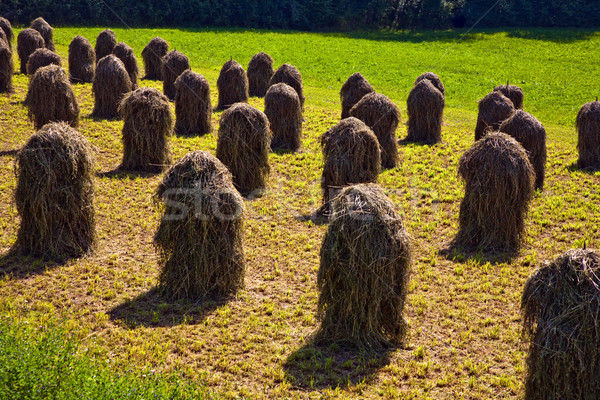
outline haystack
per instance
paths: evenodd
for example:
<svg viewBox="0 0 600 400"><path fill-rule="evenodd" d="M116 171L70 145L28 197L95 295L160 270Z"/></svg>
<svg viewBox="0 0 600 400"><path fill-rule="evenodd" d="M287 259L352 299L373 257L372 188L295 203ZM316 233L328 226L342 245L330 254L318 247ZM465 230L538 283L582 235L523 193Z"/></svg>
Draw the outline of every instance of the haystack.
<svg viewBox="0 0 600 400"><path fill-rule="evenodd" d="M398 148L395 132L400 121L400 112L398 108L389 98L382 94L376 93L369 93L362 98L350 111L350 115L363 121L376 135L381 148L381 162L383 168L392 168L396 167L398 159Z"/></svg>
<svg viewBox="0 0 600 400"><path fill-rule="evenodd" d="M516 109L523 109L523 105L524 95L523 91L520 87L515 85L511 85L507 83L506 85L502 85L494 87L494 91L498 91L511 100L513 104Z"/></svg>
<svg viewBox="0 0 600 400"><path fill-rule="evenodd" d="M92 86L92 90L95 100L95 104L91 115L97 118L119 118L118 107L124 95L132 91L132 84L128 74L121 60L112 54L103 58L98 62Z"/></svg>
<svg viewBox="0 0 600 400"><path fill-rule="evenodd" d="M333 201L329 227L325 234L320 254L320 265L317 282L319 294L317 315L321 325L313 337L317 343L335 343L373 350L377 350L400 344L405 340L407 324L403 316L403 312L407 294L410 271L410 242L400 217L396 212L393 204L375 184L361 184L345 188Z"/></svg>
<svg viewBox="0 0 600 400"><path fill-rule="evenodd" d="M72 83L92 83L94 78L96 62L95 52L89 41L82 36L78 35L71 42L69 46L69 69L70 79Z"/></svg>
<svg viewBox="0 0 600 400"><path fill-rule="evenodd" d="M115 32L109 29L104 29L97 37L95 46L96 60L98 62L104 57L108 55L112 54L113 50L117 43L116 35Z"/></svg>
<svg viewBox="0 0 600 400"><path fill-rule="evenodd" d="M156 195L164 204L164 214L154 240L155 245L160 255L161 272L159 279L160 286L167 296L174 298L184 298L196 300L206 298L216 298L233 295L243 286L245 271L243 244L243 226L245 210L244 201L233 185L231 174L219 160L204 150L187 153L179 162L169 169L159 186ZM187 207L182 209L181 204Z"/></svg>
<svg viewBox="0 0 600 400"><path fill-rule="evenodd" d="M320 138L324 160L321 184L323 199L323 204L319 212L325 214L329 213L329 203L339 192L342 187L360 183L372 183L376 182L381 169L381 155L380 146L376 136L366 124L353 116L342 120L323 134Z"/></svg>
<svg viewBox="0 0 600 400"><path fill-rule="evenodd" d="M292 65L288 64L282 64L276 71L273 75L270 81L269 86L271 86L277 83L285 83L292 87L297 93L299 97L301 104L303 110L304 106L305 99L303 93L303 88L302 77L300 73L296 67Z"/></svg>
<svg viewBox="0 0 600 400"><path fill-rule="evenodd" d="M265 114L269 120L273 137L271 143L271 149L286 149L296 151L300 148L301 144L302 126L303 119L300 101L296 91L291 87L284 83L279 83L270 87L265 96Z"/></svg>
<svg viewBox="0 0 600 400"><path fill-rule="evenodd" d="M30 55L36 50L40 48L44 48L44 40L40 33L34 29L26 28L19 32L17 39L17 51L20 61L20 71L23 75L27 73L27 62Z"/></svg>
<svg viewBox="0 0 600 400"><path fill-rule="evenodd" d="M143 59L145 70L145 77L142 79L149 80L162 80L162 58L167 54L169 45L165 40L159 37L154 37L143 49L141 54Z"/></svg>
<svg viewBox="0 0 600 400"><path fill-rule="evenodd" d="M413 86L416 85L423 80L429 80L434 86L437 89L445 96L445 88L441 80L438 75L432 72L426 72L417 77Z"/></svg>
<svg viewBox="0 0 600 400"><path fill-rule="evenodd" d="M50 65L38 69L29 84L28 92L24 102L28 109L29 118L33 121L36 129L41 129L46 123L63 121L76 128L79 121L79 108L76 97L71 86L66 72L63 68L56 65Z"/></svg>
<svg viewBox="0 0 600 400"><path fill-rule="evenodd" d="M445 105L445 97L434 85L429 79L423 79L414 86L409 94L407 101L408 127L406 141L423 143L428 144L433 144L441 142L441 132L443 120L443 113Z"/></svg>
<svg viewBox="0 0 600 400"><path fill-rule="evenodd" d="M0 29L0 42L2 42L10 49L12 49L10 45L10 42L4 30Z"/></svg>
<svg viewBox="0 0 600 400"><path fill-rule="evenodd" d="M535 174L524 148L513 138L503 133L489 133L467 150L460 159L458 172L465 182L465 195L461 203L459 219L459 231L453 242L453 247L461 248L468 251L499 252L514 252L519 249L525 226L525 217L534 192Z"/></svg>
<svg viewBox="0 0 600 400"><path fill-rule="evenodd" d="M228 60L222 67L217 81L218 97L218 102L217 109L221 110L229 108L232 105L239 102L248 102L248 78L242 66L236 60Z"/></svg>
<svg viewBox="0 0 600 400"><path fill-rule="evenodd" d="M0 43L0 93L13 93L14 89L12 83L14 71L13 57L12 53L8 47L5 43Z"/></svg>
<svg viewBox="0 0 600 400"><path fill-rule="evenodd" d="M271 78L274 73L272 57L268 54L263 52L259 52L253 56L248 65L247 74L249 86L249 96L254 97L264 97L269 87L269 83Z"/></svg>
<svg viewBox="0 0 600 400"><path fill-rule="evenodd" d="M363 98L367 94L375 92L373 87L362 74L357 72L351 75L343 84L340 91L340 97L342 105L342 111L341 118L344 119L349 117L351 108Z"/></svg>
<svg viewBox="0 0 600 400"><path fill-rule="evenodd" d="M55 45L53 39L53 29L41 16L32 21L30 28L35 30L39 32L43 38L45 43L44 47L54 52L55 50Z"/></svg>
<svg viewBox="0 0 600 400"><path fill-rule="evenodd" d="M186 70L190 69L190 65L188 57L184 54L175 50L169 52L163 57L161 66L162 70L161 74L163 82L163 92L170 100L174 100L176 95L175 80Z"/></svg>
<svg viewBox="0 0 600 400"><path fill-rule="evenodd" d="M95 223L93 201L94 188L93 183L93 162L89 144L81 134L67 124L62 122L48 124L32 136L17 155L16 164L17 187L15 193L15 203L21 219L14 248L22 254L59 260L82 256L92 248L95 238Z"/></svg>
<svg viewBox="0 0 600 400"><path fill-rule="evenodd" d="M209 83L202 75L191 70L186 70L175 81L176 94L175 99L175 111L176 117L175 132L180 135L203 135L212 131L212 111L210 89Z"/></svg>
<svg viewBox="0 0 600 400"><path fill-rule="evenodd" d="M27 75L33 76L38 69L45 66L52 65L62 66L62 62L60 56L54 52L46 48L41 48L34 51L29 57L27 64Z"/></svg>
<svg viewBox="0 0 600 400"><path fill-rule="evenodd" d="M498 91L493 91L480 100L478 108L479 108L478 116L475 131L475 140L479 140L486 134L489 132L497 131L502 122L512 116L512 114L516 111L511 100Z"/></svg>
<svg viewBox="0 0 600 400"><path fill-rule="evenodd" d="M113 54L122 61L126 69L129 76L134 90L137 88L137 81L139 73L139 69L136 56L132 48L125 43L121 42L115 46L113 50Z"/></svg>
<svg viewBox="0 0 600 400"><path fill-rule="evenodd" d="M233 176L233 183L243 196L247 196L256 194L260 195L265 188L270 169L268 158L272 136L267 117L264 113L245 103L236 103L221 115L217 144L216 156L231 172Z"/></svg>
<svg viewBox="0 0 600 400"><path fill-rule="evenodd" d="M600 169L600 102L596 101L585 104L580 110L577 116L576 123L578 134L578 142L577 147L579 152L578 167L584 169Z"/></svg>
<svg viewBox="0 0 600 400"><path fill-rule="evenodd" d="M124 122L122 131L123 153L123 158L120 169L131 171L162 172L171 162L171 152L169 140L173 129L173 119L168 98L158 90L153 88L141 88L126 94L119 106L119 112Z"/></svg>
<svg viewBox="0 0 600 400"><path fill-rule="evenodd" d="M14 33L10 21L3 17L0 17L0 28L4 33L7 39L7 44L9 49L12 51L12 41L14 37Z"/></svg>
<svg viewBox="0 0 600 400"><path fill-rule="evenodd" d="M521 308L524 318L525 331L530 340L525 387L525 400L566 399L596 399L600 398L600 327L597 322L600 311L600 252L592 250L570 250L553 261L536 270L526 282L522 297Z"/></svg>
<svg viewBox="0 0 600 400"><path fill-rule="evenodd" d="M499 130L513 137L524 147L528 154L530 162L534 169L536 177L535 182L535 189L543 190L547 155L546 140L546 131L540 122L532 115L518 109L515 113L501 124Z"/></svg>

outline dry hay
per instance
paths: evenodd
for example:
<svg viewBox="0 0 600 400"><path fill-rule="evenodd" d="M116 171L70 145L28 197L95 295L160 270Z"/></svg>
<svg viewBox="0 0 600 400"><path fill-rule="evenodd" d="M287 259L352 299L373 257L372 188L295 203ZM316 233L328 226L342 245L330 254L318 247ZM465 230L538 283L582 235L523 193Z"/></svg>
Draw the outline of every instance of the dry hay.
<svg viewBox="0 0 600 400"><path fill-rule="evenodd" d="M235 103L248 101L248 78L242 66L236 60L228 60L222 67L217 81L218 97L218 104L216 108L219 110L227 109Z"/></svg>
<svg viewBox="0 0 600 400"><path fill-rule="evenodd" d="M430 144L441 142L441 132L443 120L443 114L445 103L445 96L435 86L429 79L423 79L414 85L409 95L407 101L408 127L406 141Z"/></svg>
<svg viewBox="0 0 600 400"><path fill-rule="evenodd" d="M547 155L546 140L546 131L540 122L532 115L522 110L517 110L513 115L502 123L498 130L513 137L524 147L528 154L530 162L534 169L536 177L535 182L535 189L543 190Z"/></svg>
<svg viewBox="0 0 600 400"><path fill-rule="evenodd" d="M264 97L269 87L269 83L271 78L274 73L272 57L268 54L263 52L259 52L253 56L248 65L247 74L249 86L249 96L254 97Z"/></svg>
<svg viewBox="0 0 600 400"><path fill-rule="evenodd" d="M516 109L523 109L523 105L524 95L522 88L518 86L507 83L506 85L502 85L494 87L494 91L498 91L511 100L513 104Z"/></svg>
<svg viewBox="0 0 600 400"><path fill-rule="evenodd" d="M212 131L212 111L210 89L209 83L202 75L191 70L186 70L175 81L176 94L175 99L175 109L176 119L174 131L180 135L203 135Z"/></svg>
<svg viewBox="0 0 600 400"><path fill-rule="evenodd" d="M12 82L13 80L14 68L13 57L12 53L8 47L5 43L0 42L0 93L13 93L14 91Z"/></svg>
<svg viewBox="0 0 600 400"><path fill-rule="evenodd" d="M579 168L586 169L600 169L600 102L596 101L585 104L580 110L577 116L576 123L578 134L578 142L577 146L579 153L578 164Z"/></svg>
<svg viewBox="0 0 600 400"><path fill-rule="evenodd" d="M6 37L7 41L8 48L12 50L12 41L14 37L14 33L12 27L12 26L9 20L3 17L0 17L0 28L4 33Z"/></svg>
<svg viewBox="0 0 600 400"><path fill-rule="evenodd" d="M171 162L171 152L169 140L173 127L173 119L168 98L158 90L153 88L140 88L126 95L119 106L119 112L124 122L122 131L123 153L123 158L120 169L131 171L159 172L165 169Z"/></svg>
<svg viewBox="0 0 600 400"><path fill-rule="evenodd" d="M30 28L26 28L19 32L17 39L17 51L20 61L20 71L23 75L27 73L27 62L30 55L36 50L40 48L44 48L44 40L38 31Z"/></svg>
<svg viewBox="0 0 600 400"><path fill-rule="evenodd" d="M217 144L216 155L232 173L234 184L241 194L245 196L252 194L260 195L265 188L270 169L268 158L272 136L268 120L265 114L257 109L245 103L236 103L221 115Z"/></svg>
<svg viewBox="0 0 600 400"><path fill-rule="evenodd" d="M479 102L478 109L479 109L475 131L475 140L481 139L486 133L496 131L498 130L502 122L512 116L515 111L516 111L511 100L498 91L493 91L487 95Z"/></svg>
<svg viewBox="0 0 600 400"><path fill-rule="evenodd" d="M60 56L54 52L46 48L41 48L34 51L29 57L27 64L27 75L33 76L38 69L45 66L52 65L62 66L62 62Z"/></svg>
<svg viewBox="0 0 600 400"><path fill-rule="evenodd" d="M438 75L432 72L426 72L417 77L413 86L416 85L423 80L429 80L434 86L437 89L445 96L445 88L441 80Z"/></svg>
<svg viewBox="0 0 600 400"><path fill-rule="evenodd" d="M154 37L143 49L141 54L143 59L145 70L145 77L142 79L149 80L162 80L162 58L167 54L169 45L167 41L159 37Z"/></svg>
<svg viewBox="0 0 600 400"><path fill-rule="evenodd" d="M296 67L292 65L288 64L282 64L276 71L271 78L269 86L271 86L277 83L285 83L292 87L297 93L299 97L301 104L303 110L304 106L305 99L303 93L303 88L302 77L300 73Z"/></svg>
<svg viewBox="0 0 600 400"><path fill-rule="evenodd" d="M536 270L527 281L522 296L521 307L525 332L530 340L525 387L525 400L567 399L596 399L600 398L600 327L598 320L600 313L600 255L596 250L570 250L553 261Z"/></svg>
<svg viewBox="0 0 600 400"><path fill-rule="evenodd" d="M161 70L161 74L163 82L163 92L170 100L174 100L176 95L175 80L186 70L191 69L189 60L187 56L179 51L174 50L167 53L162 59Z"/></svg>
<svg viewBox="0 0 600 400"><path fill-rule="evenodd" d="M340 97L342 105L342 111L341 118L344 119L349 117L351 108L363 98L367 94L375 92L373 87L362 74L357 72L351 75L343 84L340 91Z"/></svg>
<svg viewBox="0 0 600 400"><path fill-rule="evenodd" d="M216 298L233 295L243 286L245 271L243 244L243 227L245 211L244 201L233 185L231 174L219 160L206 151L195 151L187 154L176 164L168 170L158 188L155 196L164 203L164 214L154 240L155 245L160 255L161 272L159 278L159 285L166 295L175 298L201 299L206 298Z"/></svg>
<svg viewBox="0 0 600 400"><path fill-rule="evenodd" d="M317 283L319 292L317 317L320 321L320 326L313 337L318 344L335 343L374 350L401 344L406 337L407 323L403 316L410 273L410 241L400 217L396 212L393 204L375 184L360 184L345 188L332 202L330 223L322 243Z"/></svg>
<svg viewBox="0 0 600 400"><path fill-rule="evenodd" d="M381 162L383 168L392 168L396 167L398 159L398 148L395 133L400 120L400 112L398 108L389 98L382 94L376 93L369 93L362 98L350 111L350 115L363 121L376 135L381 148Z"/></svg>
<svg viewBox="0 0 600 400"><path fill-rule="evenodd" d="M104 29L97 37L95 46L96 60L99 63L100 60L106 56L112 54L113 50L117 43L116 35L115 32L109 29Z"/></svg>
<svg viewBox="0 0 600 400"><path fill-rule="evenodd" d="M29 117L34 123L35 128L39 129L49 122L55 122L64 121L74 127L78 126L79 118L79 107L76 97L68 79L67 74L63 68L56 65L51 65L39 68L30 81L28 91L24 103L28 108L28 113Z"/></svg>
<svg viewBox="0 0 600 400"><path fill-rule="evenodd" d="M96 70L92 86L92 90L95 100L95 104L91 115L97 118L119 118L118 107L124 95L132 91L132 84L128 74L121 60L111 54L99 60Z"/></svg>
<svg viewBox="0 0 600 400"><path fill-rule="evenodd" d="M525 228L525 217L534 192L535 173L524 148L513 138L503 133L489 133L467 150L460 159L458 172L465 182L465 195L460 206L459 231L453 242L453 247L461 248L468 251L499 252L515 252L519 249Z"/></svg>
<svg viewBox="0 0 600 400"><path fill-rule="evenodd" d="M122 61L126 69L131 81L133 90L137 88L137 80L139 73L139 69L136 56L132 48L124 42L120 42L115 46L113 50L113 54Z"/></svg>
<svg viewBox="0 0 600 400"><path fill-rule="evenodd" d="M279 83L270 87L265 96L265 114L269 120L270 125L273 136L271 143L271 149L286 149L296 151L300 148L301 144L302 127L303 117L299 98L295 90L285 83Z"/></svg>
<svg viewBox="0 0 600 400"><path fill-rule="evenodd" d="M70 81L73 83L92 83L94 78L96 62L96 58L95 52L89 41L85 37L78 35L71 42L69 46L69 56L68 54Z"/></svg>
<svg viewBox="0 0 600 400"><path fill-rule="evenodd" d="M89 144L81 134L67 124L62 122L48 124L32 136L17 155L15 171L17 178L15 201L21 220L14 249L22 254L59 260L81 256L91 250L95 240L95 222L93 202L94 191L93 180L93 161Z"/></svg>
<svg viewBox="0 0 600 400"><path fill-rule="evenodd" d="M4 42L8 48L12 50L12 48L10 42L5 33L4 30L0 29L0 42Z"/></svg>
<svg viewBox="0 0 600 400"><path fill-rule="evenodd" d="M350 117L342 120L323 134L320 138L324 160L321 184L323 199L323 204L319 212L325 214L329 213L329 203L339 192L345 186L361 183L375 183L381 170L381 155L380 146L376 136L367 125L357 118Z"/></svg>
<svg viewBox="0 0 600 400"><path fill-rule="evenodd" d="M41 16L32 21L30 28L35 30L39 32L44 40L44 47L54 52L55 50L55 45L53 39L53 29Z"/></svg>

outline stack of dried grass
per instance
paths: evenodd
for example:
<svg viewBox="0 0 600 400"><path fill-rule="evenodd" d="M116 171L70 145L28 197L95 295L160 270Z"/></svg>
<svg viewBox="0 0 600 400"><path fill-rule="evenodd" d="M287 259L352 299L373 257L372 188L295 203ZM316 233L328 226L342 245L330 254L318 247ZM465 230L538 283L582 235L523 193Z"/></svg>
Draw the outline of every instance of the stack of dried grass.
<svg viewBox="0 0 600 400"><path fill-rule="evenodd" d="M272 57L268 54L263 52L259 52L253 56L248 65L247 75L249 86L249 96L256 97L264 97L269 87L269 83L271 78L274 73Z"/></svg>
<svg viewBox="0 0 600 400"><path fill-rule="evenodd" d="M96 63L95 52L90 43L85 37L78 35L71 42L69 46L69 71L71 83L89 83L93 82Z"/></svg>
<svg viewBox="0 0 600 400"><path fill-rule="evenodd" d="M132 84L128 74L121 60L111 54L104 57L98 62L92 86L92 90L95 100L95 104L91 115L97 118L119 118L118 107L124 95L132 91Z"/></svg>
<svg viewBox="0 0 600 400"><path fill-rule="evenodd" d="M4 43L0 41L0 93L13 93L14 89L12 83L14 71L13 56L11 51L8 46Z"/></svg>
<svg viewBox="0 0 600 400"><path fill-rule="evenodd" d="M95 223L93 201L93 161L89 145L85 138L66 123L52 123L46 125L31 137L17 155L16 164L17 187L15 193L15 202L21 221L14 248L22 254L59 260L81 256L91 250L95 240Z"/></svg>
<svg viewBox="0 0 600 400"><path fill-rule="evenodd" d="M422 74L415 80L414 85L416 85L423 80L429 80L445 97L445 88L441 80L438 75L432 72L427 72Z"/></svg>
<svg viewBox="0 0 600 400"><path fill-rule="evenodd" d="M503 133L489 133L467 150L460 159L458 173L465 181L465 195L461 203L459 219L460 228L452 246L469 251L498 252L514 252L519 249L525 228L525 217L534 192L535 173L524 148L513 138Z"/></svg>
<svg viewBox="0 0 600 400"><path fill-rule="evenodd" d="M173 129L173 119L168 98L158 90L153 88L140 88L126 95L119 106L119 113L124 122L122 131L123 153L123 158L120 169L131 171L162 172L172 161L169 139Z"/></svg>
<svg viewBox="0 0 600 400"><path fill-rule="evenodd" d="M36 50L44 47L44 40L40 33L33 29L27 28L18 33L17 40L17 51L20 61L20 71L23 75L27 73L27 63L30 55Z"/></svg>
<svg viewBox="0 0 600 400"><path fill-rule="evenodd" d="M293 88L297 93L299 97L301 104L303 110L304 106L305 99L303 93L303 86L302 77L300 73L296 67L292 65L288 64L282 64L276 71L273 75L270 81L269 86L279 83L285 83Z"/></svg>
<svg viewBox="0 0 600 400"><path fill-rule="evenodd" d="M161 74L163 82L163 92L170 100L174 100L176 95L175 81L184 71L190 69L190 65L188 57L184 54L176 50L167 53L162 59L161 68Z"/></svg>
<svg viewBox="0 0 600 400"><path fill-rule="evenodd" d="M10 50L12 51L12 41L14 37L12 26L10 22L10 21L3 17L0 17L0 28L4 33L6 37L7 41L7 45Z"/></svg>
<svg viewBox="0 0 600 400"><path fill-rule="evenodd" d="M395 133L400 120L400 112L398 108L389 98L382 94L376 93L369 93L362 98L358 103L354 105L350 111L350 116L357 118L364 122L376 135L381 148L381 162L383 168L393 168L397 166L398 154L397 141Z"/></svg>
<svg viewBox="0 0 600 400"><path fill-rule="evenodd" d="M524 95L522 88L518 86L507 83L506 85L495 86L494 91L500 92L505 96L511 100L513 104L516 109L523 109L523 105Z"/></svg>
<svg viewBox="0 0 600 400"><path fill-rule="evenodd" d="M78 126L79 116L79 108L76 97L70 84L67 74L63 68L56 65L51 65L39 68L29 83L28 92L24 102L28 109L29 118L34 121L35 128L39 129L47 123L63 121L74 127Z"/></svg>
<svg viewBox="0 0 600 400"><path fill-rule="evenodd" d="M374 93L376 91L373 87L362 74L357 72L351 75L343 84L340 91L340 97L342 105L342 112L341 117L342 119L350 117L350 111L354 105L360 101L364 96L370 93Z"/></svg>
<svg viewBox="0 0 600 400"><path fill-rule="evenodd" d="M159 37L155 37L146 45L142 51L142 55L146 76L142 79L149 80L162 80L162 58L167 54L169 45L165 40Z"/></svg>
<svg viewBox="0 0 600 400"><path fill-rule="evenodd" d="M267 117L264 113L245 103L236 103L221 115L217 144L216 156L231 172L233 176L233 183L243 196L260 195L266 187L266 181L270 171L268 157L272 136Z"/></svg>
<svg viewBox="0 0 600 400"><path fill-rule="evenodd" d="M236 61L232 59L223 64L217 81L218 97L218 102L217 109L220 110L226 109L238 102L248 102L248 78L242 66Z"/></svg>
<svg viewBox="0 0 600 400"><path fill-rule="evenodd" d="M342 120L323 134L320 139L324 158L324 165L322 174L321 185L323 197L323 204L319 211L322 215L329 213L329 203L339 192L343 187L360 183L375 183L381 170L381 155L380 146L377 138L370 128L357 118L351 117Z"/></svg>
<svg viewBox="0 0 600 400"><path fill-rule="evenodd" d="M585 104L579 111L576 121L576 125L578 133L578 142L577 146L579 153L578 164L579 168L586 169L600 169L600 102L596 101Z"/></svg>
<svg viewBox="0 0 600 400"><path fill-rule="evenodd" d="M39 32L44 40L44 47L54 52L55 52L55 45L53 39L53 29L41 16L32 21L30 28L35 30Z"/></svg>
<svg viewBox="0 0 600 400"><path fill-rule="evenodd" d="M45 66L52 65L62 66L62 62L60 56L54 52L46 48L41 48L34 51L29 57L27 64L27 75L33 76L38 69Z"/></svg>
<svg viewBox="0 0 600 400"><path fill-rule="evenodd" d="M393 204L376 185L362 184L345 188L332 202L330 221L321 249L317 284L319 289L318 318L321 324L314 337L317 343L335 343L373 350L377 350L400 344L405 340L408 325L403 316L410 273L410 241L400 217L396 212Z"/></svg>
<svg viewBox="0 0 600 400"><path fill-rule="evenodd" d="M516 111L511 100L498 91L493 91L487 95L480 101L478 106L479 110L475 132L475 140L478 140L485 136L488 132L493 132L498 130L502 122L512 116L515 111Z"/></svg>
<svg viewBox="0 0 600 400"><path fill-rule="evenodd" d="M97 37L95 46L96 60L98 62L103 58L108 55L112 54L113 50L117 43L116 35L115 32L109 29L104 29Z"/></svg>
<svg viewBox="0 0 600 400"><path fill-rule="evenodd" d="M176 117L175 132L180 135L203 135L212 131L212 109L209 83L202 75L191 70L186 70L175 81L176 94L175 99L175 111Z"/></svg>
<svg viewBox="0 0 600 400"><path fill-rule="evenodd" d="M122 61L126 69L132 84L132 88L135 90L137 87L137 80L139 73L139 69L136 56L132 48L124 42L120 42L115 46L113 50L113 54Z"/></svg>
<svg viewBox="0 0 600 400"><path fill-rule="evenodd" d="M570 250L553 261L536 270L526 282L522 297L521 308L524 318L524 329L530 340L525 387L525 400L566 399L600 399L600 327L598 320L600 313L600 253L592 250Z"/></svg>
<svg viewBox="0 0 600 400"><path fill-rule="evenodd" d="M302 124L303 120L301 106L299 98L295 90L285 83L279 83L270 87L267 92L265 98L265 114L269 120L273 137L271 143L271 149L285 149L295 151L299 149L301 144Z"/></svg>
<svg viewBox="0 0 600 400"><path fill-rule="evenodd" d="M164 202L164 214L154 240L155 245L160 255L162 268L159 279L160 287L169 297L193 299L214 298L233 295L243 286L245 270L243 243L243 226L245 210L244 201L233 185L231 174L219 160L205 151L196 151L187 154L176 164L168 170L155 195ZM187 206L182 210L181 205Z"/></svg>
<svg viewBox="0 0 600 400"><path fill-rule="evenodd" d="M445 103L445 98L443 93L428 79L422 79L415 84L410 93L407 100L408 128L406 141L430 144L441 142L441 132L443 120L443 114Z"/></svg>
<svg viewBox="0 0 600 400"><path fill-rule="evenodd" d="M9 40L4 30L0 29L0 42L2 42L12 51L11 45Z"/></svg>
<svg viewBox="0 0 600 400"><path fill-rule="evenodd" d="M540 122L532 115L518 109L515 113L501 124L499 130L513 137L524 147L528 154L530 162L534 169L536 177L535 182L535 189L543 190L547 155L546 140L546 131Z"/></svg>

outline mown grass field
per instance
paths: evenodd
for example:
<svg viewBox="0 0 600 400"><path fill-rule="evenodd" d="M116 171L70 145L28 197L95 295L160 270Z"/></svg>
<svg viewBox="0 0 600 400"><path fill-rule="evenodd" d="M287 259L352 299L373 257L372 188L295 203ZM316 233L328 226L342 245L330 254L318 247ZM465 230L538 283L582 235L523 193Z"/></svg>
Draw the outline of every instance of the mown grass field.
<svg viewBox="0 0 600 400"><path fill-rule="evenodd" d="M217 98L216 81L221 64L232 57L246 66L254 52L265 51L273 56L276 66L286 62L296 65L303 75L306 93L303 147L298 154L272 153L270 183L266 196L247 202L248 216L245 232L247 267L245 289L234 299L221 303L168 302L155 291L159 267L151 240L161 218L152 197L161 175L110 174L121 160L120 121L97 121L88 117L93 105L90 85L75 86L81 108L80 130L96 148L96 201L98 241L94 254L59 266L35 260L0 258L0 315L15 324L43 327L57 322L75 338L84 357L100 360L116 373L134 368L175 375L183 382L197 384L222 397L291 398L515 399L522 397L526 350L520 327L520 295L524 282L535 267L573 247L600 245L600 175L580 171L572 166L577 159L574 120L580 106L598 96L600 79L596 56L600 35L590 31L544 30L499 32L383 33L325 34L227 30L115 29L118 39L134 47L141 67L141 50L152 37L160 36L189 56L193 68L211 82L213 105ZM439 74L447 88L443 143L435 146L405 145L400 148L400 166L383 172L378 180L397 207L413 240L414 257L406 315L411 326L408 346L378 355L357 354L334 347L316 349L303 341L316 327L316 279L321 241L327 226L307 219L320 205L319 187L322 162L318 137L338 121L340 113L339 88L348 75L358 71L399 106L406 122L406 99L415 77L428 70ZM524 87L526 109L545 125L548 135L548 158L545 190L535 195L527 222L526 242L520 256L510 262L491 262L482 257L457 257L451 260L440 254L456 232L463 187L456 174L459 156L473 143L477 101L497 85L509 81ZM13 170L14 154L34 131L22 104L29 79L16 75L16 95L0 98L0 254L5 255L15 239L19 221L12 197L16 182ZM200 138L172 137L175 160L196 148L215 152L216 132ZM68 43L78 33L92 41L103 28L56 28L54 41L66 67ZM249 103L263 110L263 100L254 98ZM403 123L396 132L399 140L407 134ZM160 88L161 83L144 81L140 84Z"/></svg>

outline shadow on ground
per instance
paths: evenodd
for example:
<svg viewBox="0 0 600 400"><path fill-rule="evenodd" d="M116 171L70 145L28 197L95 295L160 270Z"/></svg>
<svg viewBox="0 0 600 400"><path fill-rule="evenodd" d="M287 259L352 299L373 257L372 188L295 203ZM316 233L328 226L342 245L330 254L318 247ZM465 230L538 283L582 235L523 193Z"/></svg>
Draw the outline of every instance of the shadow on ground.
<svg viewBox="0 0 600 400"><path fill-rule="evenodd" d="M153 177L160 174L160 172L144 172L124 171L118 167L110 171L102 172L97 172L97 177L102 178L118 179L123 180L128 180L126 179L132 180L138 178L148 178Z"/></svg>
<svg viewBox="0 0 600 400"><path fill-rule="evenodd" d="M28 277L45 273L47 270L65 265L67 261L61 262L28 256L24 256L14 249L11 249L4 255L0 257L0 278L9 277L13 279L24 279Z"/></svg>

